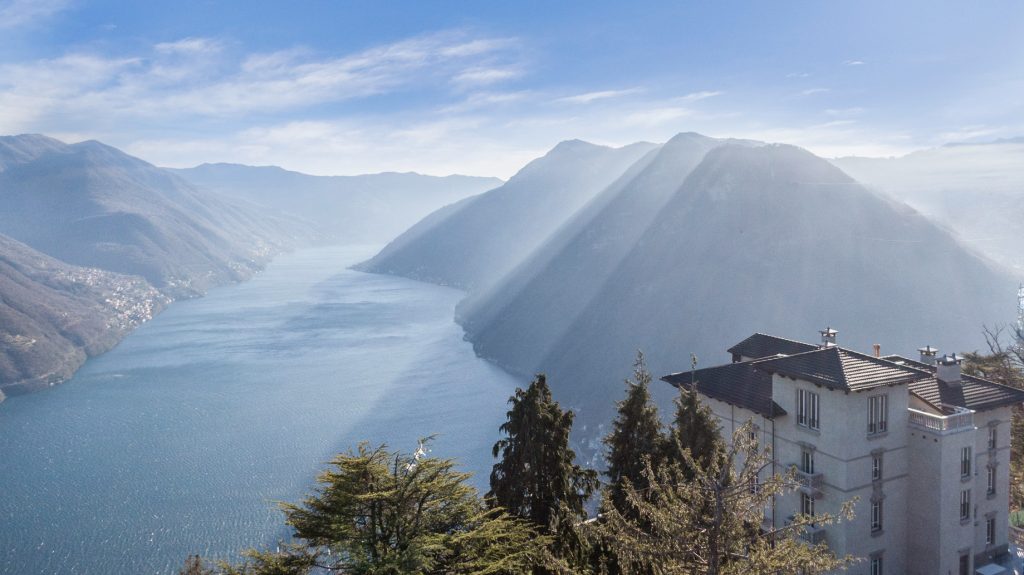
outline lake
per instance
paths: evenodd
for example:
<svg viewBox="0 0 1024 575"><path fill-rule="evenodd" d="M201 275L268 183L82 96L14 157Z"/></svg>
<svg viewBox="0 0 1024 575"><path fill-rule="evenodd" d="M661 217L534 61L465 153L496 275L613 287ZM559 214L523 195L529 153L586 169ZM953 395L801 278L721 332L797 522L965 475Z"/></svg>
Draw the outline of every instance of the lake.
<svg viewBox="0 0 1024 575"><path fill-rule="evenodd" d="M307 249L281 256L251 282L215 289L204 298L178 302L105 355L89 361L71 381L46 391L0 402L0 573L124 575L176 573L189 553L224 559L249 546L271 546L288 535L275 502L300 500L315 487L314 477L334 455L366 441L412 452L419 437L436 434L431 454L457 458L479 488L485 488L492 460L490 452L507 409L506 400L521 382L476 356L451 317L462 292L400 278L365 274L344 268L375 253L367 247Z"/></svg>

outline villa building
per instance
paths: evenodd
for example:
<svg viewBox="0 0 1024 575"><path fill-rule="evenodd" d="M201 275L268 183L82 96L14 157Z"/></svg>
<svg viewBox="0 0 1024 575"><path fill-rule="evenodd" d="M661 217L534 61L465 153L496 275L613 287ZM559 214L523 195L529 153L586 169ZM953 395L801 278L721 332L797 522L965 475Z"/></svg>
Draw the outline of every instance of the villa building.
<svg viewBox="0 0 1024 575"><path fill-rule="evenodd" d="M848 572L857 575L961 575L1001 573L1008 552L1011 407L1024 402L1024 391L961 374L961 359L954 355L939 356L932 346L921 348L918 360L895 356L867 355L836 346L836 330L825 329L819 346L757 333L731 348L732 364L672 374L661 378L674 386L688 388L694 383L700 396L719 419L725 438L750 419L755 423L762 445L771 446L777 472L796 466L801 489L777 499L764 520L776 528L798 513L838 512L842 503L856 498L855 519L811 530L804 535L813 542L826 542L837 553L865 558Z"/></svg>

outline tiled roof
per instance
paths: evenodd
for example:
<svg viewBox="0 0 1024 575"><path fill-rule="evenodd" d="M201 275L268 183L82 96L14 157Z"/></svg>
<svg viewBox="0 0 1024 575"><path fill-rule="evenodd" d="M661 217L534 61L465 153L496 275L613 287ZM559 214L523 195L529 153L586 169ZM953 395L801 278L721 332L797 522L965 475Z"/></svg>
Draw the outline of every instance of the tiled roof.
<svg viewBox="0 0 1024 575"><path fill-rule="evenodd" d="M745 408L768 418L785 415L785 411L772 400L772 380L770 374L754 369L755 360L741 363L735 363L687 372L674 373L660 378L674 386L689 389L692 377L700 393L707 396L736 406Z"/></svg>
<svg viewBox="0 0 1024 575"><path fill-rule="evenodd" d="M910 392L940 410L945 406L956 406L981 411L1017 404L1024 403L1024 391L969 375L961 375L961 386L951 385L932 377L909 384ZM884 359L931 373L935 372L937 368L913 360L893 355Z"/></svg>
<svg viewBox="0 0 1024 575"><path fill-rule="evenodd" d="M770 335L756 333L726 351L730 353L753 359L779 355L780 354L793 355L817 349L818 346Z"/></svg>
<svg viewBox="0 0 1024 575"><path fill-rule="evenodd" d="M912 367L899 365L895 363L838 347L828 347L789 356L763 360L756 363L756 369L789 377L805 380L833 389L848 391L861 391L878 387L902 384L929 378L930 373Z"/></svg>

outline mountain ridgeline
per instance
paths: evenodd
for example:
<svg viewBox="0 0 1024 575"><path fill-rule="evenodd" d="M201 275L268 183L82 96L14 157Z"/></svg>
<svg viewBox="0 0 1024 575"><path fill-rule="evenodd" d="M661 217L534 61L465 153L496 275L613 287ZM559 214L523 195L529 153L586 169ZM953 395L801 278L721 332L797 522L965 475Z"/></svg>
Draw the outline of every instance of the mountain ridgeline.
<svg viewBox="0 0 1024 575"><path fill-rule="evenodd" d="M308 234L303 226L197 189L175 175L94 140L70 145L42 136L0 137L0 192L5 206L0 212L0 232L67 263L140 276L174 298L195 296L216 285L246 279L261 268L275 254L294 245Z"/></svg>
<svg viewBox="0 0 1024 575"><path fill-rule="evenodd" d="M907 203L955 231L964 243L979 252L1017 270L1024 270L1024 139L1016 138L978 144L953 144L915 152L899 158L874 158L850 157L833 159L833 163L861 182Z"/></svg>
<svg viewBox="0 0 1024 575"><path fill-rule="evenodd" d="M1013 319L1015 281L1006 271L966 250L948 233L911 208L868 190L826 161L796 147L714 139L684 133L641 158L610 185L592 192L589 204L565 216L558 230L502 277L474 282L489 286L472 291L459 307L456 317L479 354L522 376L545 371L560 398L578 410L582 429L609 420L607 397L615 397L637 348L644 350L655 374L688 368L690 353L696 353L704 366L727 360L726 348L758 330L806 340L827 324L840 329L844 345L867 350L874 342L893 352L906 353L928 343L950 351L974 350L983 344L981 327ZM414 274L422 278L456 277L479 243L467 240L464 223L448 229L445 218L435 217L428 242L413 238L402 247L409 261L433 262L447 258L439 271L425 267ZM459 257L436 249L460 244ZM510 220L526 210L520 207L502 212ZM533 201L527 194L506 204ZM524 224L506 221L508 229ZM488 241L487 251L500 249Z"/></svg>
<svg viewBox="0 0 1024 575"><path fill-rule="evenodd" d="M655 145L642 143L615 149L575 140L561 143L544 156L528 164L501 187L443 208L424 219L390 243L374 258L357 266L358 270L403 276L439 284L471 289L485 286L514 267L545 241L569 217L601 190L652 149Z"/></svg>
<svg viewBox="0 0 1024 575"><path fill-rule="evenodd" d="M329 242L364 243L381 243L391 240L437 208L500 186L501 179L455 175L439 177L410 173L386 173L351 176L315 176L286 170L272 166L257 167L232 164L204 164L193 168L169 170L193 184L231 197L245 200L284 213L292 214L314 223Z"/></svg>

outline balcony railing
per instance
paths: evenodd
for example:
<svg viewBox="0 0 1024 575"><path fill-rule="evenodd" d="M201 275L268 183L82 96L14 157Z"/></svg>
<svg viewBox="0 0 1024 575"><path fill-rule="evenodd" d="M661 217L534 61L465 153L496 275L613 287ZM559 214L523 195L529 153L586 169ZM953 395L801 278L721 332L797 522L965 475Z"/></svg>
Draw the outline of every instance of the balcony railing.
<svg viewBox="0 0 1024 575"><path fill-rule="evenodd" d="M795 473L795 478L799 485L800 490L809 496L818 499L822 497L823 479L822 473L809 473L801 470L798 465L793 465Z"/></svg>
<svg viewBox="0 0 1024 575"><path fill-rule="evenodd" d="M826 540L826 530L821 527L807 527L801 536L805 540L814 545L825 542Z"/></svg>
<svg viewBox="0 0 1024 575"><path fill-rule="evenodd" d="M974 428L973 419L974 410L954 406L954 413L947 415L937 415L910 408L908 408L910 424L942 435L968 430Z"/></svg>

